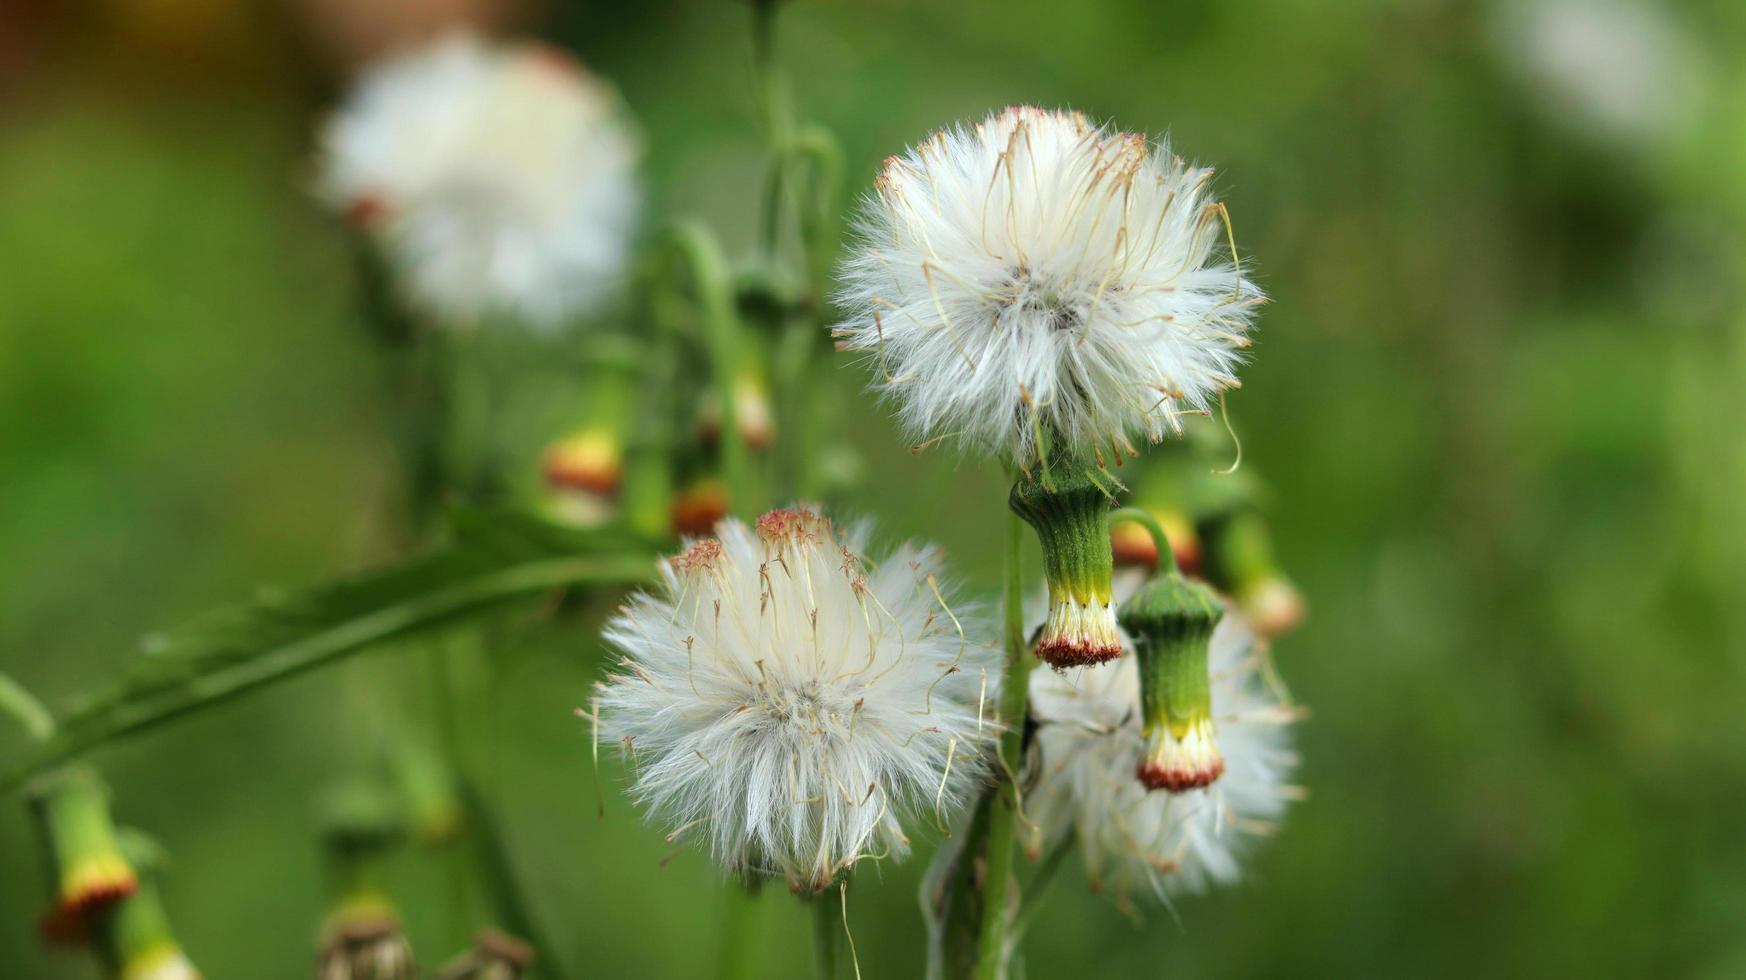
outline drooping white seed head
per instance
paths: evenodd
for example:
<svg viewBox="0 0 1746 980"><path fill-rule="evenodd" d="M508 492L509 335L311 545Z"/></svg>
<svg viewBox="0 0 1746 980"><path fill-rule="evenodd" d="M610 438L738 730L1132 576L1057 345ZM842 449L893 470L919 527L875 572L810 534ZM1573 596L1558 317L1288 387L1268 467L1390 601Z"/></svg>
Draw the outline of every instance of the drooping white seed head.
<svg viewBox="0 0 1746 980"><path fill-rule="evenodd" d="M446 324L468 324L487 314L506 314L540 326L552 326L592 309L613 292L626 261L636 211L638 139L622 115L615 93L562 52L537 44L491 45L458 33L390 59L367 72L323 130L318 193L377 239L391 261L401 292L414 307Z"/></svg>
<svg viewBox="0 0 1746 980"><path fill-rule="evenodd" d="M1078 838L1091 882L1123 903L1143 884L1160 896L1181 890L1194 891L1239 878L1244 847L1250 837L1270 832L1297 791L1286 782L1296 764L1287 727L1298 715L1263 682L1253 631L1232 611L1215 629L1209 661L1217 738L1224 760L1223 776L1207 788L1179 793L1149 791L1136 777L1136 770L1148 750L1141 723L1139 675L1135 656L1129 652L1113 665L1060 672L1038 667L1031 676L1030 698L1040 762L1037 782L1026 797L1026 812L1036 828L1027 845L1033 854L1072 833Z"/></svg>
<svg viewBox="0 0 1746 980"><path fill-rule="evenodd" d="M861 247L842 272L841 300L852 315L835 329L842 348L865 352L911 434L919 439L955 438L968 447L1030 461L1047 445L1087 459L1132 453L1134 438L1156 441L1178 427L1181 410L1205 408L1237 380L1234 375L1262 292L1242 275L1229 248L1227 212L1210 195L1211 170L1193 167L1143 136L1095 126L1079 114L1024 106L1005 109L972 126L943 130L886 164L860 220Z"/></svg>
<svg viewBox="0 0 1746 980"><path fill-rule="evenodd" d="M866 529L842 531L810 511L794 509L767 513L752 528L731 519L664 566L662 588L636 598L609 623L604 637L622 656L619 669L599 689L596 716L601 744L618 743L632 769L631 794L678 839L705 837L716 860L734 873L783 875L796 890L816 891L863 857L902 857L909 843L902 822L917 812L941 826L987 775L984 751L997 733L991 720L999 676L999 655L971 617L947 606L938 552L905 545L876 563L866 555Z"/></svg>

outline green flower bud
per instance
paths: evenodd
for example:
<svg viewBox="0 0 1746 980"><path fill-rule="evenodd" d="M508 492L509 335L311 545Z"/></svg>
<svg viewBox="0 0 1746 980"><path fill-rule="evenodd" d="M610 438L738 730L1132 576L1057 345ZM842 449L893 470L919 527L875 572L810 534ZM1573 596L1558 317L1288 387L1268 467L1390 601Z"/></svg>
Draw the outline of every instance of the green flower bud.
<svg viewBox="0 0 1746 980"><path fill-rule="evenodd" d="M1009 507L1035 529L1041 544L1049 599L1049 613L1035 646L1036 657L1057 668L1101 664L1120 656L1122 646L1116 626L1112 583L1113 567L1109 525L1110 497L1087 473L1082 470L1049 478L1020 479L1009 493Z"/></svg>
<svg viewBox="0 0 1746 980"><path fill-rule="evenodd" d="M1212 709L1208 659L1213 631L1224 611L1211 589L1173 573L1150 580L1120 611L1120 622L1133 639L1138 660L1146 753L1136 771L1137 778L1149 788L1177 793L1207 787L1222 775L1225 765L1217 744Z"/></svg>
<svg viewBox="0 0 1746 980"><path fill-rule="evenodd" d="M110 816L107 789L94 773L81 767L55 772L36 781L29 790L30 801L57 884L54 905L41 923L45 938L62 941L81 941L86 935L87 920L94 911L132 895L138 887L138 877L121 850Z"/></svg>

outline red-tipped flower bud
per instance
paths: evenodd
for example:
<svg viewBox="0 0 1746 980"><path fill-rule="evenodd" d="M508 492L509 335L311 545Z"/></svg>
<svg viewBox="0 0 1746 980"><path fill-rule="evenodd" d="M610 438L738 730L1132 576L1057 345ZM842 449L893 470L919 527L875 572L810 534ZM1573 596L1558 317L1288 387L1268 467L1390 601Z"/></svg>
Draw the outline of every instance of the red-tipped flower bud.
<svg viewBox="0 0 1746 980"><path fill-rule="evenodd" d="M42 921L43 935L51 940L77 942L87 937L88 919L98 910L132 895L138 887L138 876L122 852L109 813L107 790L95 774L81 767L54 773L38 781L30 790L32 807L58 880L54 905Z"/></svg>
<svg viewBox="0 0 1746 980"><path fill-rule="evenodd" d="M1146 787L1177 793L1208 787L1224 773L1224 762L1217 743L1212 713L1208 658L1212 634L1223 612L1217 596L1207 587L1174 573L1151 580L1121 608L1121 623L1133 639L1139 665L1143 730L1148 747L1135 775Z"/></svg>
<svg viewBox="0 0 1746 980"><path fill-rule="evenodd" d="M1112 584L1113 568L1109 525L1110 497L1084 470L1017 481L1009 494L1009 507L1035 529L1041 543L1050 609L1034 650L1039 659L1057 668L1104 663L1120 655L1122 647L1116 624Z"/></svg>

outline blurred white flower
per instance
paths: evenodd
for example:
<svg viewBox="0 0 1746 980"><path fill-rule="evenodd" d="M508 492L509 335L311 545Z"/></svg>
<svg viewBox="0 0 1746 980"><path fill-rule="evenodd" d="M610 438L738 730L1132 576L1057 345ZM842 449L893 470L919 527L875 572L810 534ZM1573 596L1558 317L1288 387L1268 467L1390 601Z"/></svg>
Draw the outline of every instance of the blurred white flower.
<svg viewBox="0 0 1746 980"><path fill-rule="evenodd" d="M1246 839L1270 832L1298 790L1286 782L1296 764L1287 726L1299 716L1264 684L1254 634L1234 611L1226 613L1214 633L1209 661L1213 706L1225 767L1222 777L1205 789L1179 793L1149 791L1135 776L1147 748L1142 729L1137 658L1130 652L1111 665L1058 672L1042 666L1032 672L1030 694L1039 762L1036 782L1025 798L1025 813L1034 826L1028 848L1033 856L1068 833L1076 834L1093 886L1124 902L1143 884L1160 896L1237 880Z"/></svg>
<svg viewBox="0 0 1746 980"><path fill-rule="evenodd" d="M489 45L465 34L452 36L390 59L366 73L323 131L319 192L323 198L377 238L397 272L398 286L413 306L443 322L466 324L493 313L511 314L536 325L552 326L594 308L613 291L625 266L636 211L638 139L621 115L616 94L562 52L535 44Z"/></svg>
<svg viewBox="0 0 1746 980"><path fill-rule="evenodd" d="M1009 453L1023 464L1039 455L1039 440L1084 459L1131 452L1136 436L1156 441L1179 426L1179 410L1204 407L1237 381L1234 376L1261 293L1232 262L1224 208L1210 197L1211 170L1192 167L1143 136L1093 126L1080 114L1025 106L1006 109L973 126L944 130L886 163L860 222L862 246L844 268L841 299L852 315L835 329L843 349L867 352L880 374L879 387L900 404L900 418L917 439L953 438L982 451Z"/></svg>
<svg viewBox="0 0 1746 980"><path fill-rule="evenodd" d="M654 818L672 824L671 840L696 832L709 838L714 858L734 873L783 874L795 890L816 891L861 858L903 856L909 844L900 820L921 811L942 825L987 774L983 750L997 733L988 713L996 702L1000 655L971 622L945 605L937 551L905 545L878 563L865 557L866 529L843 532L811 511L795 509L766 513L752 529L732 519L664 565L660 592L637 597L608 624L604 638L623 655L621 670L600 687L596 712L599 738L620 743L633 768L632 792Z"/></svg>
<svg viewBox="0 0 1746 980"><path fill-rule="evenodd" d="M1497 44L1534 99L1557 121L1581 131L1623 142L1661 139L1674 134L1693 120L1699 86L1699 54L1675 12L1664 5L1627 0L1507 0L1496 5L1495 30Z"/></svg>

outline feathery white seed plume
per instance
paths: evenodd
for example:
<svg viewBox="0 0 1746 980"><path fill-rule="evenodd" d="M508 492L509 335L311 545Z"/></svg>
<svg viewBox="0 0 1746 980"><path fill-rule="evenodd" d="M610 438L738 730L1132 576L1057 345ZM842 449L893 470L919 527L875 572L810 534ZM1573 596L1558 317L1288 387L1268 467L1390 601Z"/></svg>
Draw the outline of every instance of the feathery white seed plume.
<svg viewBox="0 0 1746 980"><path fill-rule="evenodd" d="M1148 791L1135 774L1147 748L1142 731L1137 660L1131 651L1112 665L1059 672L1039 666L1030 679L1031 712L1038 725L1034 746L1041 756L1037 782L1025 798L1026 815L1036 826L1027 847L1034 854L1069 833L1076 833L1092 883L1124 902L1142 884L1161 896L1237 880L1247 839L1270 831L1298 791L1286 782L1296 764L1287 727L1298 715L1264 684L1253 632L1235 611L1228 611L1214 632L1209 660L1213 710L1225 766L1223 776L1206 789L1182 793Z"/></svg>
<svg viewBox="0 0 1746 980"><path fill-rule="evenodd" d="M730 519L663 566L663 588L636 598L606 627L605 639L623 655L620 670L599 688L596 718L602 744L619 743L633 771L632 794L655 819L673 826L671 840L707 837L714 858L733 873L783 874L795 890L816 891L863 857L902 857L909 843L901 822L913 814L942 826L987 775L984 749L998 733L991 719L1000 673L998 652L973 620L947 606L937 551L905 545L877 564L865 556L867 528L842 531L810 511L795 509L764 514L753 529Z"/></svg>
<svg viewBox="0 0 1746 980"><path fill-rule="evenodd" d="M1009 453L1023 464L1038 456L1040 432L1052 446L1082 458L1130 454L1134 437L1157 441L1178 428L1180 410L1207 408L1221 390L1238 385L1234 373L1262 294L1233 260L1226 211L1210 195L1211 170L1190 166L1144 136L1095 126L1079 114L1025 106L1005 109L972 126L943 130L886 164L859 222L861 248L843 269L840 299L853 314L835 330L841 348L866 353L911 435L919 439L953 438L980 451Z"/></svg>
<svg viewBox="0 0 1746 980"><path fill-rule="evenodd" d="M640 146L611 89L562 52L537 44L491 45L463 33L391 58L367 72L323 130L319 194L378 239L396 271L400 290L413 306L445 323L468 324L488 314L509 314L537 326L552 326L594 308L613 292L626 262L638 196L634 172Z"/></svg>

